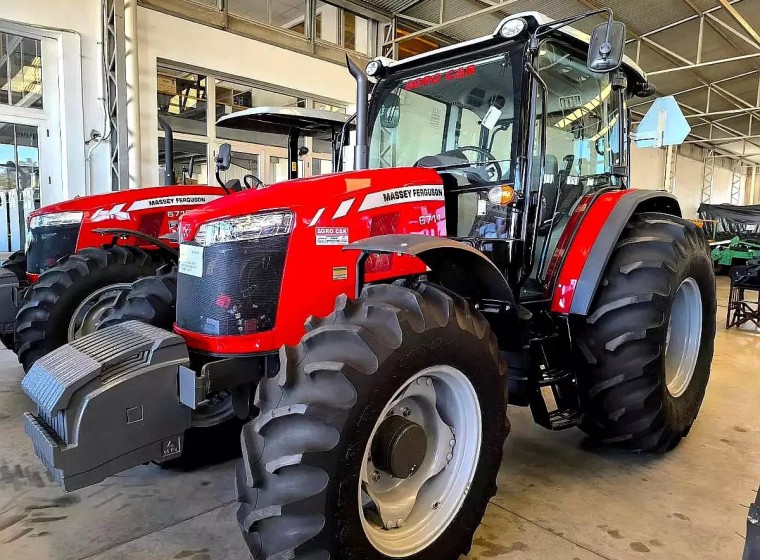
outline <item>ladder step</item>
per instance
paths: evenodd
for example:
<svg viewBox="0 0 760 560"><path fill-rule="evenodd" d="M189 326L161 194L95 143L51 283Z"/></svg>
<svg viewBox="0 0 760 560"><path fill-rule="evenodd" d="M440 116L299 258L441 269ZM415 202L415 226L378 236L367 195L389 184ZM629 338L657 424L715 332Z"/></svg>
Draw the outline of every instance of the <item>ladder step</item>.
<svg viewBox="0 0 760 560"><path fill-rule="evenodd" d="M549 426L551 430L562 430L577 426L581 423L583 416L581 412L577 410L570 409L566 410L556 410L550 413L549 414Z"/></svg>
<svg viewBox="0 0 760 560"><path fill-rule="evenodd" d="M572 377L572 371L561 369L550 369L548 370L539 372L538 379L537 379L539 387L550 386Z"/></svg>

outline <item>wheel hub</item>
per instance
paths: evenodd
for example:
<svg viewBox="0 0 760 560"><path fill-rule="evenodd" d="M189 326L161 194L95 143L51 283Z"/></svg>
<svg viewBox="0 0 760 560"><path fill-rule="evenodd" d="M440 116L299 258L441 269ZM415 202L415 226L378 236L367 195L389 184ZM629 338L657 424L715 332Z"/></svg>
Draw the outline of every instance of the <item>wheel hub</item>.
<svg viewBox="0 0 760 560"><path fill-rule="evenodd" d="M407 479L415 472L424 461L427 450L427 436L422 426L401 416L393 415L386 419L379 427L372 444L372 459L375 466L396 478Z"/></svg>
<svg viewBox="0 0 760 560"><path fill-rule="evenodd" d="M681 284L676 292L673 303L666 337L665 352L665 379L668 392L674 397L678 397L685 393L689 386L695 369L701 343L703 310L700 290L696 281L692 278L687 278Z"/></svg>
<svg viewBox="0 0 760 560"><path fill-rule="evenodd" d="M67 340L70 342L95 331L104 317L110 310L114 302L120 293L131 289L131 284L127 283L119 283L106 286L95 291L83 300L75 310L69 323L67 334Z"/></svg>
<svg viewBox="0 0 760 560"><path fill-rule="evenodd" d="M482 419L477 394L470 380L460 371L448 365L428 367L406 381L381 411L366 446L358 491L359 514L365 534L374 548L389 558L405 558L418 553L426 548L443 533L457 515L469 491L478 464L482 435Z"/></svg>

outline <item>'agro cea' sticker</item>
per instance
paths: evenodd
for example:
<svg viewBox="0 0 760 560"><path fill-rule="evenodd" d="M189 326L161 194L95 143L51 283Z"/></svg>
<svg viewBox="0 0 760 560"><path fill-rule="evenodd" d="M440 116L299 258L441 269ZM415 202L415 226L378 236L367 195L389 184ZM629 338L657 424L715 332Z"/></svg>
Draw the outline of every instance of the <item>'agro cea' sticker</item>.
<svg viewBox="0 0 760 560"><path fill-rule="evenodd" d="M347 245L349 242L349 228L345 227L316 227L315 232L316 246L324 246Z"/></svg>

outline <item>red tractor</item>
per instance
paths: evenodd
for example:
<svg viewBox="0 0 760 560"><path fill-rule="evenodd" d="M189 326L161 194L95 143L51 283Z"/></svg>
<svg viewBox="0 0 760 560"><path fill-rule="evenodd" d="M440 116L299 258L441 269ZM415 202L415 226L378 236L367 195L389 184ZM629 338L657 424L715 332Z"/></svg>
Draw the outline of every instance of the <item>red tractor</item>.
<svg viewBox="0 0 760 560"><path fill-rule="evenodd" d="M261 186L261 181L252 175L226 181L218 173L229 169L231 156L229 144L221 147L217 165L217 176L220 186L177 185L129 190L77 198L33 211L28 218L27 251L14 253L0 268L0 339L5 346L16 351L26 371L44 354L68 342L95 330L112 303L139 278L154 275L160 267L177 262L177 230L180 216L187 211L229 193ZM309 136L326 136L336 143L347 120L345 115L331 112L296 108L277 108L259 107L245 112L245 130L277 134L288 138L291 176L296 178L300 139ZM175 179L172 166L173 140L171 129L163 122L165 133L165 181L171 185Z"/></svg>
<svg viewBox="0 0 760 560"><path fill-rule="evenodd" d="M218 200L181 216L179 274L152 280L155 285L176 283L176 322L172 331L145 320L146 315L167 317L165 302L137 286L108 317L110 326L71 343L36 362L22 384L39 409L24 418L37 455L67 490L77 489L145 461L165 462L182 455L194 410L228 398L236 416L247 421L240 437L244 454L236 470L239 526L254 558L453 559L466 552L495 487L509 424L506 403L529 406L537 423L553 430L579 427L595 442L641 451L664 452L676 446L694 423L707 386L713 349L716 304L714 277L700 229L681 217L678 202L670 193L629 189L629 97L653 94L643 71L622 55L626 30L607 9L553 22L535 12L507 17L492 35L396 62L376 59L364 71L349 63L358 85L356 171L288 182ZM567 26L601 11L609 16L589 37ZM370 101L368 73L374 82Z"/></svg>

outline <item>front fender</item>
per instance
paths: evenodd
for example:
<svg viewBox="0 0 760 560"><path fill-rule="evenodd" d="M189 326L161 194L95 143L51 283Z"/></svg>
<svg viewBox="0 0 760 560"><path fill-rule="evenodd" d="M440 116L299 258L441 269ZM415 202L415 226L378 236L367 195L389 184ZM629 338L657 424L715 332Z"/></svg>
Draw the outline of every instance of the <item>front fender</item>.
<svg viewBox="0 0 760 560"><path fill-rule="evenodd" d="M517 304L513 293L505 277L487 256L471 246L461 242L445 238L414 234L393 234L367 238L346 246L343 250L357 250L367 254L376 253L394 253L414 256L418 258L428 267L435 277L436 283L470 301L487 317L503 348L520 344L520 328Z"/></svg>
<svg viewBox="0 0 760 560"><path fill-rule="evenodd" d="M605 192L597 197L583 218L571 243L559 274L552 301L552 311L583 316L587 315L607 264L616 244L626 225L635 213L646 212L658 212L681 216L680 206L675 196L664 191L630 190Z"/></svg>

